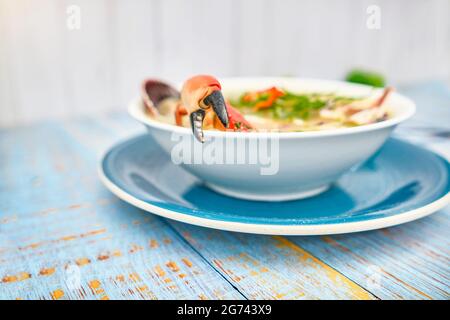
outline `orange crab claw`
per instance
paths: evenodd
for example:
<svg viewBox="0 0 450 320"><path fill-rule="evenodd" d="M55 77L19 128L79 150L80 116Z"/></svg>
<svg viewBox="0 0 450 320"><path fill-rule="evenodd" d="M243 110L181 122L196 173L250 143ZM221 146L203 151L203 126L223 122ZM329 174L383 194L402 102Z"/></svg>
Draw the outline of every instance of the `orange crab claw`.
<svg viewBox="0 0 450 320"><path fill-rule="evenodd" d="M203 120L205 119L206 113L212 110L225 128L227 128L229 124L228 114L225 101L221 92L221 86L218 80L212 76L204 75L198 75L189 79L184 83L181 94L182 103L190 117L192 130L194 135L200 142L204 142L203 125Z"/></svg>
<svg viewBox="0 0 450 320"><path fill-rule="evenodd" d="M180 104L182 103L178 103L178 104L175 110L175 121L176 125L181 126L183 125L182 120L183 116L187 115L188 113L186 109Z"/></svg>

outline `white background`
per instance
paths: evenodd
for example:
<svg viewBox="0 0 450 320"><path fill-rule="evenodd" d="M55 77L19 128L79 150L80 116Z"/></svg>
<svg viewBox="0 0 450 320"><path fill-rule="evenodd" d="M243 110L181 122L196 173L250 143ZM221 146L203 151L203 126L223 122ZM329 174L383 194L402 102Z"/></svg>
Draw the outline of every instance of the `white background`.
<svg viewBox="0 0 450 320"><path fill-rule="evenodd" d="M155 76L175 82L195 73L209 73L219 76L262 75L291 75L341 79L350 68L361 66L384 73L391 84L398 85L435 79L450 80L450 0L385 0L381 1L333 0L298 1L294 0L73 0L0 0L0 126L11 126L47 118L62 117L113 110L124 110L129 99L138 94L139 83L144 77ZM381 30L371 30L366 27L367 7L374 4L381 8ZM67 8L70 4L81 7L81 30L67 29Z"/></svg>

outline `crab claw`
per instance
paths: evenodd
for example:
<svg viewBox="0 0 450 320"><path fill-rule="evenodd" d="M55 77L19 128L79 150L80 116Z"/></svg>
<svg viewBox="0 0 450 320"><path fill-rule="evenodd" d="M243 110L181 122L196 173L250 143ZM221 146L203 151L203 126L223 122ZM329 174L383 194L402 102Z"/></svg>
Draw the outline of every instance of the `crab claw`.
<svg viewBox="0 0 450 320"><path fill-rule="evenodd" d="M221 91L221 86L217 79L211 76L205 75L199 75L188 79L184 84L181 93L182 102L187 111L190 116L192 129L194 135L200 142L204 142L203 123L207 112L213 111L217 116L224 127L228 128L229 120L225 101Z"/></svg>
<svg viewBox="0 0 450 320"><path fill-rule="evenodd" d="M192 126L193 133L196 139L201 142L204 142L204 136L202 126L203 126L203 122L205 115L205 111L201 109L195 111L190 114L191 128Z"/></svg>

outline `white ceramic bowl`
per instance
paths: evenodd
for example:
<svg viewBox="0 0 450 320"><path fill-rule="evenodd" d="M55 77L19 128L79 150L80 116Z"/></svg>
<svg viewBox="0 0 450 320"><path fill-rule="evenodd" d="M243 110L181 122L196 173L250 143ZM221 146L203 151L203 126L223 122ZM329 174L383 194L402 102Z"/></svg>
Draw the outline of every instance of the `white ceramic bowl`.
<svg viewBox="0 0 450 320"><path fill-rule="evenodd" d="M220 193L235 197L253 200L278 201L298 199L312 196L324 191L345 172L366 160L382 146L395 126L412 116L415 111L415 104L409 99L397 93L392 93L385 102L391 107L392 115L390 119L377 123L355 127L311 132L235 132L205 131L205 139L217 141L225 138L236 146L245 146L244 149L235 149L235 154L245 152L248 160L244 164L228 163L224 155L225 164L212 164L208 161L195 164L182 161L180 165L203 181L209 187ZM220 80L225 97L236 96L245 91L263 89L273 85L295 92L330 92L351 96L364 96L375 93L380 89L344 82L294 78L229 78ZM138 98L130 104L129 111L134 118L145 125L151 135L169 155L180 154L180 141L191 144L193 154L191 158L193 163L195 154L201 157L200 144L193 138L191 129L170 125L156 121L148 116L142 103ZM265 140L269 147L271 157L269 163L257 157L256 163L249 163L248 158L266 150L260 142ZM180 161L179 157L172 157L177 165ZM266 174L262 174L262 168L266 168ZM205 142L203 152L209 144ZM257 144L257 149L253 148Z"/></svg>

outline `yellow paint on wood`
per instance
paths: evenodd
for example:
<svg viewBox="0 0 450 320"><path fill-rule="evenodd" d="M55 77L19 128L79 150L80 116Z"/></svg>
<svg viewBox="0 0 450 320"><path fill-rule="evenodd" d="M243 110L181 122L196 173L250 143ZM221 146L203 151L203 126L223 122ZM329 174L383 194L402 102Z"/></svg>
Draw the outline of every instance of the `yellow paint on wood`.
<svg viewBox="0 0 450 320"><path fill-rule="evenodd" d="M89 282L89 287L92 289L97 289L99 288L101 284L99 280L93 280Z"/></svg>
<svg viewBox="0 0 450 320"><path fill-rule="evenodd" d="M39 275L44 276L48 276L54 273L55 272L55 268L42 268L39 273Z"/></svg>
<svg viewBox="0 0 450 320"><path fill-rule="evenodd" d="M330 279L334 284L348 288L352 295L357 299L369 300L374 298L370 293L363 288L323 262L300 247L291 242L285 238L280 236L274 236L273 238L278 242L277 247L283 247L288 248L294 251L298 254L300 260L304 262L309 264L314 265L324 271L328 279Z"/></svg>
<svg viewBox="0 0 450 320"><path fill-rule="evenodd" d="M183 258L181 259L186 266L190 268L190 266L191 268L193 264L186 258Z"/></svg>
<svg viewBox="0 0 450 320"><path fill-rule="evenodd" d="M133 273L129 274L129 277L131 281L136 282L141 281L141 279L137 273Z"/></svg>
<svg viewBox="0 0 450 320"><path fill-rule="evenodd" d="M172 261L168 261L170 262L166 263L166 266L173 272L178 272L180 270L176 263Z"/></svg>
<svg viewBox="0 0 450 320"><path fill-rule="evenodd" d="M95 235L101 234L107 231L106 230L106 229L103 228L103 229L94 230L80 235L80 237L85 237Z"/></svg>
<svg viewBox="0 0 450 320"><path fill-rule="evenodd" d="M91 281L90 280L89 284L88 284L93 293L97 295L105 293L103 288L101 288L101 282L99 280L95 279Z"/></svg>
<svg viewBox="0 0 450 320"><path fill-rule="evenodd" d="M125 281L125 277L123 275L119 275L115 277L116 281L120 282L124 282Z"/></svg>
<svg viewBox="0 0 450 320"><path fill-rule="evenodd" d="M117 257L118 257L122 256L122 252L119 250L115 250L112 252L112 256Z"/></svg>
<svg viewBox="0 0 450 320"><path fill-rule="evenodd" d="M101 253L103 254L99 254L97 258L97 260L102 261L109 259L110 257L109 253Z"/></svg>
<svg viewBox="0 0 450 320"><path fill-rule="evenodd" d="M60 289L56 289L58 290L53 291L51 294L53 300L57 300L61 299L64 295L64 291Z"/></svg>
<svg viewBox="0 0 450 320"><path fill-rule="evenodd" d="M151 239L149 243L150 248L157 248L158 246L158 242L156 240L152 239Z"/></svg>
<svg viewBox="0 0 450 320"><path fill-rule="evenodd" d="M86 258L78 258L80 259L76 259L75 262L78 266L83 266L88 264L91 263L90 259Z"/></svg>
<svg viewBox="0 0 450 320"><path fill-rule="evenodd" d="M21 272L15 275L7 275L3 277L1 282L5 283L9 283L21 281L31 278L31 274L26 272Z"/></svg>
<svg viewBox="0 0 450 320"><path fill-rule="evenodd" d="M156 273L159 277L163 277L165 276L165 272L158 264L155 268Z"/></svg>
<svg viewBox="0 0 450 320"><path fill-rule="evenodd" d="M68 235L70 236L65 236L60 238L60 240L65 241L71 241L76 239L77 237L73 235Z"/></svg>
<svg viewBox="0 0 450 320"><path fill-rule="evenodd" d="M136 288L138 291L143 292L148 291L148 286L144 285Z"/></svg>

